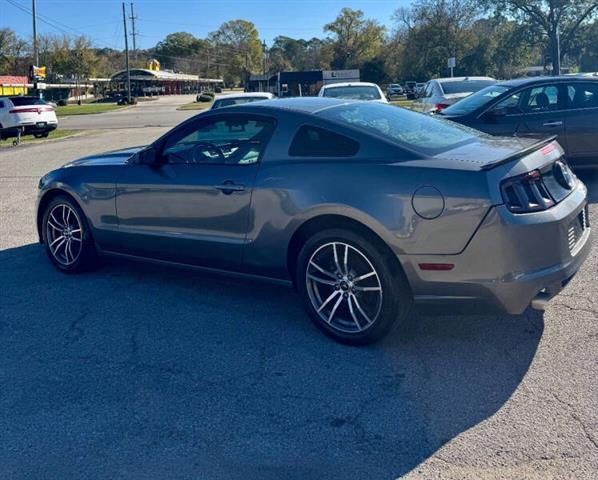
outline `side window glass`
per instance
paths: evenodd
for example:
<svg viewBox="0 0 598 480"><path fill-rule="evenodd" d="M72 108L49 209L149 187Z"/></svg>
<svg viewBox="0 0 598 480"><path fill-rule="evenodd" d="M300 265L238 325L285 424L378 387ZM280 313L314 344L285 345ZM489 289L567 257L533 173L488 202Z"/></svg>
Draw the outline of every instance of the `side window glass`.
<svg viewBox="0 0 598 480"><path fill-rule="evenodd" d="M201 124L197 129L172 138L168 140L162 153L167 158L167 162L173 164L230 164L245 165L257 163L274 129L274 120L266 119L259 119L242 116L228 117L215 119Z"/></svg>
<svg viewBox="0 0 598 480"><path fill-rule="evenodd" d="M569 85L567 89L568 95L568 107L573 109L598 108L598 82L595 83L577 83Z"/></svg>
<svg viewBox="0 0 598 480"><path fill-rule="evenodd" d="M325 157L348 156L353 156L359 151L359 143L345 136L320 128L309 126L302 126L296 134L290 146L289 151L289 156Z"/></svg>
<svg viewBox="0 0 598 480"><path fill-rule="evenodd" d="M0 109L4 108L4 102L2 101L0 101Z"/></svg>
<svg viewBox="0 0 598 480"><path fill-rule="evenodd" d="M547 86L541 86L532 88L528 90L529 94L523 108L527 112L534 113L551 111L558 109L558 87L555 85L551 85Z"/></svg>
<svg viewBox="0 0 598 480"><path fill-rule="evenodd" d="M503 110L507 114L513 114L522 113L519 107L521 95L521 91L511 95L499 102L492 110Z"/></svg>

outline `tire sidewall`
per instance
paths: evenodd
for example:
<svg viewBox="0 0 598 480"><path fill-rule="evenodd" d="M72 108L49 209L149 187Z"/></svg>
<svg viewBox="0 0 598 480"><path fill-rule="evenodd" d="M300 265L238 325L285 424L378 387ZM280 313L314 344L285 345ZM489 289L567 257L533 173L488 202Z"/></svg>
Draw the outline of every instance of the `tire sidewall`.
<svg viewBox="0 0 598 480"><path fill-rule="evenodd" d="M382 252L368 239L353 232L339 229L331 229L317 234L308 239L302 248L298 257L296 277L296 286L308 314L317 327L329 336L342 343L360 345L371 343L383 337L393 327L399 324L407 314L410 304L410 293L404 274L395 272L389 266L392 259ZM372 264L379 276L383 291L381 308L375 323L364 331L353 333L339 331L322 320L311 302L306 283L306 273L309 261L312 255L320 246L335 241L346 243L358 249Z"/></svg>
<svg viewBox="0 0 598 480"><path fill-rule="evenodd" d="M66 196L57 196L50 201L44 212L42 220L42 237L47 255L56 268L65 273L77 273L91 268L97 257L95 248L85 216L81 209L76 203ZM82 249L76 261L69 265L64 265L57 260L52 253L49 244L47 236L47 222L51 211L57 206L63 204L68 206L74 211L82 230Z"/></svg>

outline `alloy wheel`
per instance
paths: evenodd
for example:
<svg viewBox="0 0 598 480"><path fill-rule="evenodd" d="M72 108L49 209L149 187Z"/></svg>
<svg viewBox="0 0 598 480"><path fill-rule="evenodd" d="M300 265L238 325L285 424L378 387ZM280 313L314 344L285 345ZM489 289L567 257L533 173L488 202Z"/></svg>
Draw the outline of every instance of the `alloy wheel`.
<svg viewBox="0 0 598 480"><path fill-rule="evenodd" d="M353 246L343 242L329 242L319 247L312 255L307 265L306 276L307 291L313 307L321 319L334 329L347 333L356 333L363 332L374 324L380 313L383 293L381 281L377 271L365 254Z"/></svg>
<svg viewBox="0 0 598 480"><path fill-rule="evenodd" d="M73 208L66 204L59 204L54 206L47 217L46 228L46 238L49 249L54 259L60 264L64 266L72 265L80 256L83 246L83 239L81 223L77 214Z"/></svg>

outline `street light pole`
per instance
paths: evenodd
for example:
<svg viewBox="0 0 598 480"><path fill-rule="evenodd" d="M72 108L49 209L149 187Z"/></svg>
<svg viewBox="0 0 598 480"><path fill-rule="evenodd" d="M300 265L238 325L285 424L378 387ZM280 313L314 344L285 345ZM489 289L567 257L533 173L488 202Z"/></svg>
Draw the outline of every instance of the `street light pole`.
<svg viewBox="0 0 598 480"><path fill-rule="evenodd" d="M130 105L131 103L131 82L130 78L129 57L128 43L127 30L127 26L125 6L125 2L122 2L122 8L124 28L125 52L126 65L127 77L127 100Z"/></svg>

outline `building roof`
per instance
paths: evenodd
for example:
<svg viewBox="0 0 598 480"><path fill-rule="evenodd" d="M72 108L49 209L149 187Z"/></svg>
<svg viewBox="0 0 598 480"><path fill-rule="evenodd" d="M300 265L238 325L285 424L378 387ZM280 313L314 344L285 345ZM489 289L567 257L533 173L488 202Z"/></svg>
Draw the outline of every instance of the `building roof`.
<svg viewBox="0 0 598 480"><path fill-rule="evenodd" d="M28 77L26 76L12 76L8 75L10 76L0 76L0 84L3 85L23 85L28 83Z"/></svg>
<svg viewBox="0 0 598 480"><path fill-rule="evenodd" d="M213 79L201 78L197 75L178 73L165 70L133 69L130 69L131 80L151 80L174 81L202 81L216 83L220 83L224 81L221 79ZM122 70L115 73L111 76L111 81L121 81L126 79L126 70Z"/></svg>

